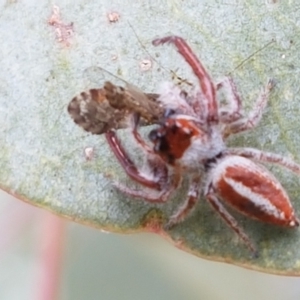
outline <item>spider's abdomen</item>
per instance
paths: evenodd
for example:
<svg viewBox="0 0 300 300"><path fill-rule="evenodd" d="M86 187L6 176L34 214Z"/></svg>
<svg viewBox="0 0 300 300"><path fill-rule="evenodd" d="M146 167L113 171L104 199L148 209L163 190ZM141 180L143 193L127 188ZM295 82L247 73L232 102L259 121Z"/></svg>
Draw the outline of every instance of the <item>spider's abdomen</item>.
<svg viewBox="0 0 300 300"><path fill-rule="evenodd" d="M284 189L278 180L263 167L256 164L250 160L239 156L228 156L221 161L211 170L210 177L210 184L216 194L224 201L243 214L255 219L265 222L283 226L293 227L299 225L299 221L296 217L288 196Z"/></svg>

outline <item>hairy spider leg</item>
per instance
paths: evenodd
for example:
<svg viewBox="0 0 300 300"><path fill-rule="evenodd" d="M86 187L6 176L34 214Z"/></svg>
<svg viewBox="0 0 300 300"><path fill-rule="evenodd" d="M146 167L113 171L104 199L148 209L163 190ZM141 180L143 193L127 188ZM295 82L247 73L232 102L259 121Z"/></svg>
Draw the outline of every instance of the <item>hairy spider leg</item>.
<svg viewBox="0 0 300 300"><path fill-rule="evenodd" d="M141 136L138 130L140 118L140 114L136 113L133 113L131 117L131 127L133 136L136 142L143 151L148 155L147 158L147 165L150 167L151 171L151 175L152 175L158 179L161 184L161 185L165 185L167 183L168 179L168 170L166 165L164 161L158 156L154 153L153 149L149 147L149 146Z"/></svg>
<svg viewBox="0 0 300 300"><path fill-rule="evenodd" d="M223 80L217 83L216 86L217 90L223 89L225 90L226 98L228 102L228 106L223 108L221 106L219 110L219 115L220 121L224 124L232 123L232 122L236 121L242 117L242 104L241 99L237 91L237 88L232 78L228 76L226 76Z"/></svg>
<svg viewBox="0 0 300 300"><path fill-rule="evenodd" d="M170 197L173 192L181 185L182 179L181 175L179 173L175 173L171 175L171 179L164 185L162 187L161 191L157 192L156 190L153 194L153 192L148 190L138 190L131 188L119 183L120 182L113 182L113 184L117 189L126 194L132 197L137 198L142 198L142 199L152 203L163 203L167 201Z"/></svg>
<svg viewBox="0 0 300 300"><path fill-rule="evenodd" d="M241 156L247 158L252 159L259 162L265 162L277 164L293 172L298 175L300 175L300 165L291 160L284 157L280 155L268 152L263 151L253 148L227 148L224 152L224 154L235 155Z"/></svg>
<svg viewBox="0 0 300 300"><path fill-rule="evenodd" d="M124 170L129 177L134 180L147 187L152 188L157 190L161 190L161 183L148 178L141 173L139 171L133 162L129 157L125 150L121 144L114 131L108 131L105 135L107 141L111 149Z"/></svg>
<svg viewBox="0 0 300 300"><path fill-rule="evenodd" d="M247 117L242 116L234 122L229 123L225 128L223 132L223 137L228 137L229 135L238 133L244 131L249 130L257 126L261 119L263 112L263 111L266 106L270 93L274 86L274 81L270 79L267 84L262 90L259 95L254 106L253 110L249 113Z"/></svg>
<svg viewBox="0 0 300 300"><path fill-rule="evenodd" d="M175 214L170 217L169 221L164 228L169 229L171 228L185 219L187 215L189 215L194 208L198 201L201 193L201 176L197 176L189 180L190 181L189 188L187 193L187 197L183 203L178 209Z"/></svg>
<svg viewBox="0 0 300 300"><path fill-rule="evenodd" d="M136 113L132 113L134 114L131 117L131 125L132 133L135 139L135 140L142 150L146 151L146 152L152 156L158 157L157 156L153 150L144 140L141 136L139 132L138 133L138 129L140 118L140 114ZM160 159L160 160L162 163L164 162Z"/></svg>
<svg viewBox="0 0 300 300"><path fill-rule="evenodd" d="M226 209L220 201L216 195L215 191L213 189L212 185L209 185L206 192L205 191L205 196L208 201L212 206L220 215L222 218L237 235L243 240L246 245L254 255L256 258L258 255L257 250L247 235L240 227L235 219Z"/></svg>
<svg viewBox="0 0 300 300"><path fill-rule="evenodd" d="M153 40L152 45L157 46L166 43L171 43L175 45L178 51L184 58L191 67L193 71L197 77L200 83L201 88L207 102L208 109L207 122L210 124L216 124L219 122L218 113L218 107L214 85L209 75L200 61L186 42L185 40L180 37L176 36L169 36L167 37Z"/></svg>

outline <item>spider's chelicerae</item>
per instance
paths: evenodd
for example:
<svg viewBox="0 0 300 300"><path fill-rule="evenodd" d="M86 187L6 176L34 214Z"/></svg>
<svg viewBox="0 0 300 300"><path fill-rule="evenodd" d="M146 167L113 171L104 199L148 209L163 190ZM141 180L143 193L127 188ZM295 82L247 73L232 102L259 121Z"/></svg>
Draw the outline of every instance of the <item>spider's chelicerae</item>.
<svg viewBox="0 0 300 300"><path fill-rule="evenodd" d="M186 199L176 212L170 218L166 226L168 228L184 220L195 206L199 198L203 195L224 220L255 254L256 249L250 239L239 226L233 216L226 210L221 201L226 203L248 217L273 224L290 227L298 226L299 222L286 192L279 181L265 168L253 161L276 163L300 175L300 165L279 155L250 148L227 148L224 141L230 135L254 128L259 123L274 81L270 80L261 92L253 109L247 117L243 115L242 104L233 81L229 77L215 86L206 70L187 44L182 38L175 36L171 36L152 41L155 46L167 43L173 44L191 67L200 82L200 90L192 95L182 92L179 88L170 85L164 88L158 100L166 107L166 113L160 125L149 133L149 140L153 143L152 147L141 137L138 131L138 115L134 116L132 131L135 140L142 150L146 153L148 170L137 168L130 158L118 139L114 131L106 133L107 140L112 150L128 176L147 188L138 190L127 187L115 182L114 185L120 190L130 196L141 198L149 202L162 203L168 200L172 193L180 187L183 176L189 178L189 186ZM228 105L219 105L216 96L216 91L221 88L227 89Z"/></svg>

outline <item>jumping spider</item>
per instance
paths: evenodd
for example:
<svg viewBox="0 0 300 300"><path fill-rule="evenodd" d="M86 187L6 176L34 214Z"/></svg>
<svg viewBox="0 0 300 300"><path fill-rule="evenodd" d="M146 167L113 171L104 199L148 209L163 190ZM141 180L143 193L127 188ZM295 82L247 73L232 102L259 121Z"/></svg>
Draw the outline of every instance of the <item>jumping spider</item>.
<svg viewBox="0 0 300 300"><path fill-rule="evenodd" d="M129 196L141 198L152 203L164 203L181 184L183 176L188 177L189 181L189 186L186 199L176 212L172 215L165 228L169 228L182 221L187 217L195 206L199 198L203 195L224 220L236 233L253 253L257 251L251 240L223 205L221 200L241 213L251 218L264 222L289 227L299 226L299 221L296 217L288 196L281 184L268 170L253 161L275 163L300 175L300 165L279 155L250 148L227 148L224 141L229 135L252 129L259 123L274 81L270 80L261 92L252 111L246 118L242 112L242 104L232 80L227 78L215 86L206 70L187 44L182 38L175 36L169 36L164 38L154 40L153 45L157 46L165 43L174 44L178 51L188 63L199 80L201 91L190 95L173 86L165 89L158 99L167 109L159 127L149 132L149 140L154 144L150 147L137 131L139 117L135 113L132 129L133 136L138 145L147 155L148 172L138 169L132 161L118 139L114 131L106 132L106 138L113 152L128 176L148 189L136 190L114 182L115 187ZM221 88L227 89L229 98L226 106L220 107L216 97L216 91Z"/></svg>

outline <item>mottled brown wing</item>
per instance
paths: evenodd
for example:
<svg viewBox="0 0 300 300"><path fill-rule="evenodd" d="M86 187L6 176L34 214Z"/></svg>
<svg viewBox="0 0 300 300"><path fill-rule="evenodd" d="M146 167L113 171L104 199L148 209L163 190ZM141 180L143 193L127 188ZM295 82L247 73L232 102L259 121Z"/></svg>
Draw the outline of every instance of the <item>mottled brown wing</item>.
<svg viewBox="0 0 300 300"><path fill-rule="evenodd" d="M72 99L68 106L68 111L74 122L85 130L94 134L102 134L106 132L111 129L115 129L122 128L126 127L126 118L127 112L124 110L120 110L113 108L107 100L105 95L105 91L102 87L102 89L92 89L88 91L83 92L76 96Z"/></svg>
<svg viewBox="0 0 300 300"><path fill-rule="evenodd" d="M140 114L141 118L145 120L148 124L152 124L157 122L163 116L164 110L157 100L158 96L157 94L146 94L137 88L132 85L127 84L126 89L122 87L116 86L109 82L104 83L104 89L106 93L106 97L111 106L117 109L122 110L126 110L129 112L134 112Z"/></svg>
<svg viewBox="0 0 300 300"><path fill-rule="evenodd" d="M74 122L85 130L94 134L102 134L110 130L115 129L124 128L128 126L128 116L134 112L139 113L141 117L141 125L147 125L156 123L163 114L163 110L157 102L158 94L145 94L132 88L129 90L122 87L116 86L107 81L102 89L93 89L81 93L73 98L68 106L68 111Z"/></svg>

